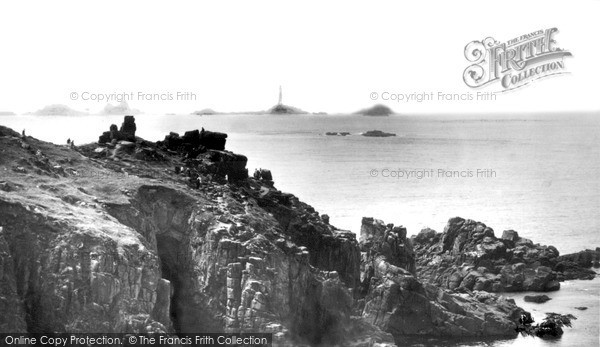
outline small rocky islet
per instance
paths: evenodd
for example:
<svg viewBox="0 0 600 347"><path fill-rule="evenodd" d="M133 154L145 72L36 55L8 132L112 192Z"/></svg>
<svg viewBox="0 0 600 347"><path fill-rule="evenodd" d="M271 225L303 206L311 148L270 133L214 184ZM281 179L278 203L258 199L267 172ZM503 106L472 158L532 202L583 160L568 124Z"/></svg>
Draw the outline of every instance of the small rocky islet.
<svg viewBox="0 0 600 347"><path fill-rule="evenodd" d="M359 134L366 137L392 137L397 135L394 133L390 133L378 130L372 130L361 133ZM325 135L328 136L347 136L352 134L349 132L326 132Z"/></svg>
<svg viewBox="0 0 600 347"><path fill-rule="evenodd" d="M268 169L248 174L246 157L226 150L227 134L202 130L166 134L164 141L152 142L136 137L135 117L127 116L120 128L114 125L100 135L99 142L75 147L50 144L0 126L0 287L0 332L102 332L175 333L216 331L273 333L275 345L392 345L412 337L516 337L518 332L541 336L559 336L574 316L551 315L537 326L513 300L502 297L501 292L559 290L561 280L594 278L600 254L599 248L562 256L555 247L536 244L508 229L499 238L486 224L458 217L450 219L443 233L428 229L408 238L406 228L363 217L359 236L329 224L329 218L290 194L277 190Z"/></svg>

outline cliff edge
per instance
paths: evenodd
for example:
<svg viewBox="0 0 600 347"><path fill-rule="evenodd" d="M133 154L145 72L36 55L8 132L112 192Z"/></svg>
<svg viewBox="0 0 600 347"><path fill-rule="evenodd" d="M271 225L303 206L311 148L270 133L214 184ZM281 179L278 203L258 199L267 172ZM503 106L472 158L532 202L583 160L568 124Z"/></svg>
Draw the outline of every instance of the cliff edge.
<svg viewBox="0 0 600 347"><path fill-rule="evenodd" d="M329 219L291 194L276 190L270 175L247 176L246 157L226 150L226 134L202 130L168 134L163 141L151 142L135 136L135 117L128 116L119 130L115 124L100 136L99 142L77 147L60 146L24 136L0 125L0 312L0 332L161 332L174 334L188 332L273 332L276 345L391 345L411 336L516 336L516 324L523 311L511 300L476 288L459 292L434 285L422 270L423 244L414 247L404 228L370 218L364 218L359 242L355 234L329 225ZM570 262L585 261L583 256Z"/></svg>

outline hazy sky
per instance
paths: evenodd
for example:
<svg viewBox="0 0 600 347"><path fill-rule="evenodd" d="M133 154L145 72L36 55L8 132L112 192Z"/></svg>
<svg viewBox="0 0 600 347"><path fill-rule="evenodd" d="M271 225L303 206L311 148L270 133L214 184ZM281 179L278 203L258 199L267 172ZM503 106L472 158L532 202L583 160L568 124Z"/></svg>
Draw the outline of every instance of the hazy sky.
<svg viewBox="0 0 600 347"><path fill-rule="evenodd" d="M565 60L569 75L543 79L517 91L502 94L494 101L385 103L400 113L427 112L552 111L599 110L600 48L598 44L600 1L505 1L501 2L463 1L301 1L295 2L271 1L173 1L157 3L148 1L1 1L0 9L0 111L24 112L37 110L48 104L66 104L76 109L97 112L107 103L81 100L82 93L135 93L130 105L146 112L189 112L208 107L221 111L261 110L276 104L279 85L283 86L285 103L310 111L348 112L372 105L371 92L411 93L415 92L474 93L462 80L463 71L469 65L464 56L464 47L468 42L491 36L502 42L540 29L556 27L561 31L555 36L558 46L573 52L573 57ZM196 101L140 101L139 93L165 93L190 92L196 95ZM79 93L78 100L71 100L71 92Z"/></svg>

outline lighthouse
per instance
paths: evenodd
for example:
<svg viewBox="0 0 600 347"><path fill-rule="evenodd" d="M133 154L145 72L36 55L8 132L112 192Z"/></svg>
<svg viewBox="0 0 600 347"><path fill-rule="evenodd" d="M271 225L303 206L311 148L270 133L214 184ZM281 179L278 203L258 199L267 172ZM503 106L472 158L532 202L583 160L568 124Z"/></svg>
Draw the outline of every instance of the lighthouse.
<svg viewBox="0 0 600 347"><path fill-rule="evenodd" d="M278 105L282 105L282 88L280 84L279 89L279 94Z"/></svg>
<svg viewBox="0 0 600 347"><path fill-rule="evenodd" d="M267 112L267 113L272 114L303 114L307 113L307 112L291 106L285 105L283 103L283 97L282 88L280 84L279 89L279 95L277 104L270 108Z"/></svg>

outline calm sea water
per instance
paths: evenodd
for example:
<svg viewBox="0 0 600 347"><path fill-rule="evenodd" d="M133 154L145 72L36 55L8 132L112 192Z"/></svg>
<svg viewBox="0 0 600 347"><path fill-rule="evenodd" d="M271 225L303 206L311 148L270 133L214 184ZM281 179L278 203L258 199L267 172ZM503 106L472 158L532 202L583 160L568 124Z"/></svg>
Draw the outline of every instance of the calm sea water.
<svg viewBox="0 0 600 347"><path fill-rule="evenodd" d="M170 131L180 132L200 128L228 133L227 149L249 156L250 173L256 168L271 169L277 188L294 194L331 218L331 224L358 233L362 216L370 216L408 228L409 234L415 234L425 226L441 231L449 218L459 216L484 222L495 230L498 237L506 229L513 229L536 242L555 245L562 254L600 246L600 183L600 115L558 115L407 116L367 117L352 115L315 116L231 115L202 116L182 115L136 115L138 135L150 140L160 140ZM69 137L79 144L95 141L113 123L120 125L123 116L62 117L58 116L2 116L0 123L44 140L63 144ZM577 333L598 344L598 280L565 285L543 309L569 314L573 306L590 306L589 311L573 312L576 316L584 315L588 324ZM369 138L358 134L375 129L396 133L397 137ZM565 337L560 341L552 343L536 340L535 344L562 346L577 345L576 341ZM327 131L348 131L350 136L324 136ZM500 344L530 344L530 340L519 340ZM578 303L585 298L589 299L587 305ZM581 328L583 319L574 323Z"/></svg>

